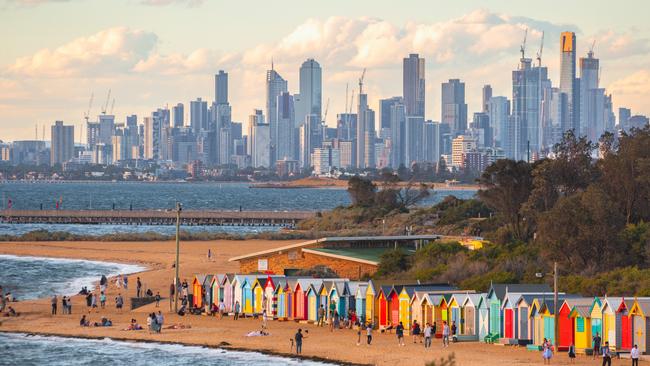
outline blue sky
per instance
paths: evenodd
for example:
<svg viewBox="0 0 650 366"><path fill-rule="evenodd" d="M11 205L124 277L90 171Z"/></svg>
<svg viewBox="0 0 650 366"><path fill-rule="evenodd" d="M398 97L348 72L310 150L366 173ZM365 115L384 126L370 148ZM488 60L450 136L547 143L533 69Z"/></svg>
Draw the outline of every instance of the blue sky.
<svg viewBox="0 0 650 366"><path fill-rule="evenodd" d="M650 5L647 1L546 1L533 2L515 1L282 1L155 0L0 0L0 129L0 140L33 138L35 124L48 126L57 118L80 127L91 91L95 93L95 101L91 114L98 114L109 87L116 99L114 112L119 120L132 113L144 116L156 108L201 97L209 100L213 98L212 74L223 68L231 74L231 101L235 120L244 121L252 109L264 107L264 72L273 57L276 68L289 82L289 91L296 92L298 67L305 58L314 57L323 65L324 101L331 99L328 123L334 124L335 114L344 110L345 83L353 87L363 67L368 67L366 83L370 101L375 109L378 99L401 94L401 58L412 52L419 53L427 59L427 117L439 121L440 83L449 78L465 79L470 112L479 109L480 89L484 83L492 83L496 94L510 96L510 72L516 65L524 28L529 28L528 53L533 58L539 47L541 32L545 32L544 59L552 79L557 82L559 73L558 42L560 30L575 30L578 37L578 55L583 56L595 38L595 56L601 58L602 74L601 85L613 94L615 106L631 106L634 112L650 114L646 101L650 95L650 27L647 22Z"/></svg>

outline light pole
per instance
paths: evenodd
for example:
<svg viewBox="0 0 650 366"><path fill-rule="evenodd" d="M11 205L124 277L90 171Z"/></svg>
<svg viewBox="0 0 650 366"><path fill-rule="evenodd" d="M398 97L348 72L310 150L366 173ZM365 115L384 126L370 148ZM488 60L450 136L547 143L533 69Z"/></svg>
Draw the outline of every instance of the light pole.
<svg viewBox="0 0 650 366"><path fill-rule="evenodd" d="M180 244L180 217L182 209L182 206L180 202L176 202L176 248L175 271L175 275L174 284L175 288L174 295L175 296L174 303L174 310L176 314L178 311L178 292L179 270L179 266Z"/></svg>

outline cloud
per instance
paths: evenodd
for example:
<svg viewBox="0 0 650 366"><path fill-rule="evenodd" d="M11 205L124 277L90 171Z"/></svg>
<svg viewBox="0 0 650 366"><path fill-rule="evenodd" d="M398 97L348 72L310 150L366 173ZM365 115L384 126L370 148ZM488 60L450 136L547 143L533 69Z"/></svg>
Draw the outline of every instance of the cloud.
<svg viewBox="0 0 650 366"><path fill-rule="evenodd" d="M93 78L116 72L127 72L136 64L151 53L158 41L158 37L154 33L122 27L108 29L87 37L78 38L66 44L54 49L47 48L38 51L31 56L21 57L8 67L7 71L11 74L36 77L66 77L77 76Z"/></svg>

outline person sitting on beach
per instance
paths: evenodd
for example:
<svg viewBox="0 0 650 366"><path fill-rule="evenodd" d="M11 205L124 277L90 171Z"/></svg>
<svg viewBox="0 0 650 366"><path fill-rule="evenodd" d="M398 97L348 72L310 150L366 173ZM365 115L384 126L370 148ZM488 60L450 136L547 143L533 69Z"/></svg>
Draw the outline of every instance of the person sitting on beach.
<svg viewBox="0 0 650 366"><path fill-rule="evenodd" d="M146 293L147 297L153 297L153 293L151 289L147 289Z"/></svg>
<svg viewBox="0 0 650 366"><path fill-rule="evenodd" d="M182 305L180 309L178 311L178 315L180 316L184 316L186 313L186 306L184 305Z"/></svg>
<svg viewBox="0 0 650 366"><path fill-rule="evenodd" d="M267 336L270 334L263 329L259 330L261 331L252 331L245 335L247 336L245 337Z"/></svg>
<svg viewBox="0 0 650 366"><path fill-rule="evenodd" d="M172 324L174 325L170 325L166 327L164 328L166 329L191 329L191 325L177 324Z"/></svg>
<svg viewBox="0 0 650 366"><path fill-rule="evenodd" d="M84 327L88 327L89 325L89 323L87 319L86 320L86 315L83 315L79 322L80 326Z"/></svg>
<svg viewBox="0 0 650 366"><path fill-rule="evenodd" d="M5 313L5 317L17 317L21 314L17 312L16 312L14 308L10 306L8 306L8 309L6 315Z"/></svg>
<svg viewBox="0 0 650 366"><path fill-rule="evenodd" d="M129 326L123 330L128 331L142 330L142 327L137 323L136 319L131 319L131 322Z"/></svg>

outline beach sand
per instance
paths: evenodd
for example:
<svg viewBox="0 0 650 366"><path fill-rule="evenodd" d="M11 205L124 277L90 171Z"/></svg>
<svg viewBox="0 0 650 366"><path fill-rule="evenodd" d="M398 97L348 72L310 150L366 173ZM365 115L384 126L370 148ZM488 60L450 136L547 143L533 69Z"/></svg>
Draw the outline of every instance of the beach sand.
<svg viewBox="0 0 650 366"><path fill-rule="evenodd" d="M84 297L75 296L73 302L73 315L50 316L49 298L12 304L22 315L17 318L0 318L0 331L45 333L66 336L97 337L183 343L197 345L219 346L290 355L290 340L298 328L309 330L303 346L303 355L359 364L390 365L423 365L427 362L445 357L452 353L456 355L456 365L519 365L542 364L541 353L528 351L522 348L481 344L477 342L451 344L450 348L442 349L440 340L434 339L432 348L425 350L421 344L413 344L410 337L406 336L406 346L398 347L395 335L374 333L372 347L365 346L365 333L362 334L362 344L358 347L356 331L346 329L330 332L328 328L319 328L315 325L273 321L269 322L270 335L266 337L246 337L247 332L261 329L261 320L224 318L220 320L215 317L190 315L182 317L169 313L169 300L162 300L159 309L153 304L131 311L125 309L123 313L116 313L114 299L118 291L112 281L109 288L107 308L89 314L90 322L99 321L102 316L110 318L115 325L110 328L83 328L78 325L81 314L87 314ZM128 296L135 296L136 277L140 276L145 288L149 287L167 297L174 271L172 265L175 253L175 242L44 242L0 243L0 254L6 254L71 258L140 264L149 267L147 271L129 276ZM194 273L238 272L238 263L228 262L228 258L246 253L289 244L298 241L277 241L250 240L238 241L182 242L181 257L181 278L190 282ZM162 334L150 334L146 331L122 331L133 317L146 328L146 313L162 309L166 325L178 323L191 325L191 329L163 330ZM575 365L601 364L590 357L578 355ZM557 365L569 364L565 352L553 357L552 364ZM613 365L628 364L629 360L614 360ZM207 259L207 250L212 250L212 262Z"/></svg>

